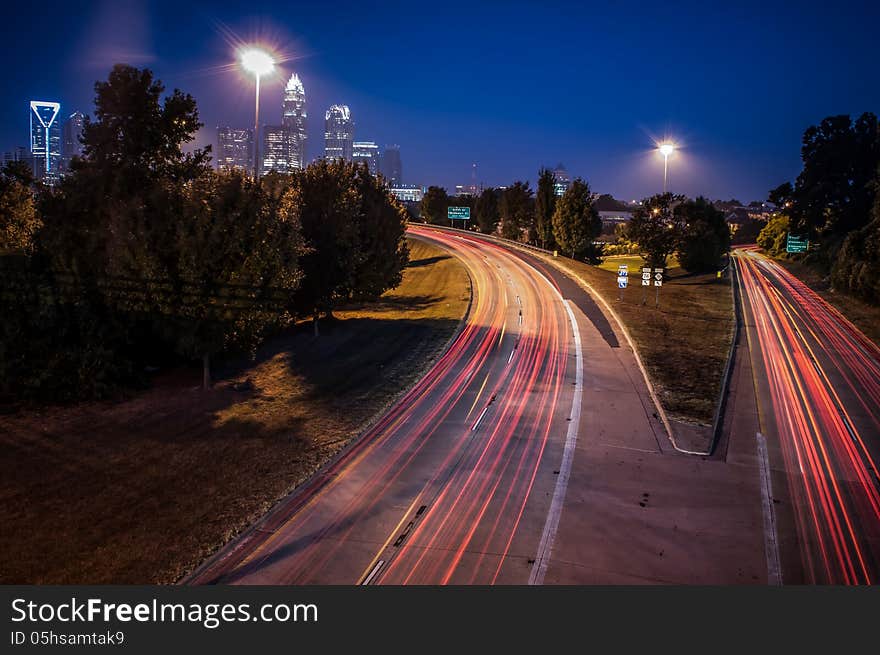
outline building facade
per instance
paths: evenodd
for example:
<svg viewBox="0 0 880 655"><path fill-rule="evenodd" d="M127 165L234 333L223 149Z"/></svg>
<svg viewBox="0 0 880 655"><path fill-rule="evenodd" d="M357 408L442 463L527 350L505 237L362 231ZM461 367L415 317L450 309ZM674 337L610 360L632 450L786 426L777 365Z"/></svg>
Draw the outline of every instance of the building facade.
<svg viewBox="0 0 880 655"><path fill-rule="evenodd" d="M291 157L293 149L291 143L291 134L287 127L280 125L270 126L263 126L263 137L260 155L261 161L261 175L273 171L281 173L288 173L295 169Z"/></svg>
<svg viewBox="0 0 880 655"><path fill-rule="evenodd" d="M349 107L345 105L333 105L325 112L325 159L342 159L346 161L353 161L354 124Z"/></svg>
<svg viewBox="0 0 880 655"><path fill-rule="evenodd" d="M287 157L289 170L298 170L306 167L307 116L306 101L304 87L297 74L293 72L285 88L282 106L282 126L289 130L288 142L289 152Z"/></svg>
<svg viewBox="0 0 880 655"><path fill-rule="evenodd" d="M61 132L58 117L60 110L60 103L44 101L30 101L30 150L33 161L33 170L35 178L51 184L55 183L60 175L61 151Z"/></svg>
<svg viewBox="0 0 880 655"><path fill-rule="evenodd" d="M62 147L61 168L64 173L70 170L70 162L75 157L82 157L84 152L84 146L82 142L82 137L85 117L83 113L77 111L70 115L64 124L62 138Z"/></svg>
<svg viewBox="0 0 880 655"><path fill-rule="evenodd" d="M355 163L362 164L366 164L369 170L373 175L377 175L381 171L380 160L380 153L379 146L374 142L353 142L353 152L352 159Z"/></svg>
<svg viewBox="0 0 880 655"><path fill-rule="evenodd" d="M402 202L413 203L418 203L422 201L425 192L425 188L414 185L398 185L389 187L389 192Z"/></svg>
<svg viewBox="0 0 880 655"><path fill-rule="evenodd" d="M218 170L242 170L250 174L254 171L253 159L254 151L253 130L223 126L217 128L217 147L215 161Z"/></svg>
<svg viewBox="0 0 880 655"><path fill-rule="evenodd" d="M565 167L561 163L553 170L554 184L554 192L556 196L563 196L570 186L571 184L571 179Z"/></svg>
<svg viewBox="0 0 880 655"><path fill-rule="evenodd" d="M391 187L401 186L403 184L402 173L402 166L399 145L386 145L382 158L382 172Z"/></svg>

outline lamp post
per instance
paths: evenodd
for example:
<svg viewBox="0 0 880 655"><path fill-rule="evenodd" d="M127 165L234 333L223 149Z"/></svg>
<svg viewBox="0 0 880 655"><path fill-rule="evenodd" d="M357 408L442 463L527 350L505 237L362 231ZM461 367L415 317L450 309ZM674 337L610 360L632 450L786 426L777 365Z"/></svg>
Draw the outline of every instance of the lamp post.
<svg viewBox="0 0 880 655"><path fill-rule="evenodd" d="M260 171L259 156L259 116L260 82L262 76L267 75L273 71L275 62L269 53L261 49L252 47L241 50L240 59L242 67L248 72L253 74L255 78L255 105L254 150L254 175L255 179L259 178Z"/></svg>
<svg viewBox="0 0 880 655"><path fill-rule="evenodd" d="M663 192L665 195L667 189L668 158L674 151L674 145L668 141L659 145L658 150L664 157L664 175Z"/></svg>

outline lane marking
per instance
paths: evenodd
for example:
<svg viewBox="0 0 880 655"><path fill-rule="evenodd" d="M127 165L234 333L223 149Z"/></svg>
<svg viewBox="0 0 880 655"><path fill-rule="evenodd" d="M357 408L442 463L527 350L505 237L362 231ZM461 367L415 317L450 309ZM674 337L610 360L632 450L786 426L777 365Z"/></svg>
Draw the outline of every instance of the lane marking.
<svg viewBox="0 0 880 655"><path fill-rule="evenodd" d="M471 431L476 431L489 408L488 404L480 414L476 421L473 425Z"/></svg>
<svg viewBox="0 0 880 655"><path fill-rule="evenodd" d="M528 585L542 585L547 571L560 519L574 456L581 410L581 402L583 382L583 360L581 348L581 339L576 320L569 301L563 299L573 331L576 359L576 377L574 395L563 455L553 495L538 550L529 579Z"/></svg>
<svg viewBox="0 0 880 655"><path fill-rule="evenodd" d="M373 579L374 579L385 562L384 560L379 560L375 565L368 576L362 583L362 585L369 585Z"/></svg>
<svg viewBox="0 0 880 655"><path fill-rule="evenodd" d="M756 435L761 483L763 520L767 566L768 584L778 586L782 584L781 577L781 570L775 514L773 504L772 483L770 474L769 461L766 439L759 431Z"/></svg>
<svg viewBox="0 0 880 655"><path fill-rule="evenodd" d="M511 352L507 361L507 363L510 363L512 360L516 351L515 347Z"/></svg>

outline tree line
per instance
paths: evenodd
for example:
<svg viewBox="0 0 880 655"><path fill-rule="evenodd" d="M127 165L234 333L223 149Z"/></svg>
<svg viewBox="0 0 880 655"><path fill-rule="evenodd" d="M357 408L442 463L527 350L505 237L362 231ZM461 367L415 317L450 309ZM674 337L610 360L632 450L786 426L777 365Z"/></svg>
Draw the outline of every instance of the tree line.
<svg viewBox="0 0 880 655"><path fill-rule="evenodd" d="M597 198L586 181L576 177L562 196L556 195L553 171L543 168L539 171L537 189L533 192L528 182L517 181L505 188L486 188L477 196L449 196L444 188L433 185L427 189L420 208L423 219L432 224L449 226L446 209L450 206L469 206L477 229L482 232L533 245L593 264L601 263L605 245L596 241L603 229L597 206ZM701 273L719 269L730 248L730 231L723 213L704 197L689 199L683 196L666 193L645 198L633 212L632 219L621 229L620 238L632 245L631 250L640 254L648 267L665 267L669 256L676 254L682 268L689 272Z"/></svg>
<svg viewBox="0 0 880 655"><path fill-rule="evenodd" d="M834 287L874 303L880 303L880 125L876 116L868 111L854 120L848 115L829 116L804 132L801 149L802 169L794 183L786 182L770 191L769 198L779 209L758 236L757 244L775 256L785 255L787 234L805 237L811 241L811 251L803 257L806 262L817 267L828 276Z"/></svg>
<svg viewBox="0 0 880 655"><path fill-rule="evenodd" d="M117 64L106 81L96 83L94 120L87 120L83 132L84 156L73 161L71 172L52 188L33 183L28 170L12 164L0 173L0 310L5 314L0 333L0 398L37 397L57 400L106 396L127 385L142 383L146 364L198 358L203 361L207 386L211 356L230 350L253 352L266 336L300 318L311 318L317 335L319 318L332 316L333 308L349 300L374 298L399 284L408 259L405 210L367 168L342 161L320 161L292 175L270 173L257 181L241 172L215 172L210 165L210 149L185 149L202 126L194 98L177 90L163 99L164 86L148 71Z"/></svg>

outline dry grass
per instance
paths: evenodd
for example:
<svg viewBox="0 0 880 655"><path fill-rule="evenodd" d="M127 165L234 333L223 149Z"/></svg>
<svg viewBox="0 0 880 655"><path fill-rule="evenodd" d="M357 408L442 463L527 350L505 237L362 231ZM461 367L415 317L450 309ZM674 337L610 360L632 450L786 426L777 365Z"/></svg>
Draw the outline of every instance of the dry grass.
<svg viewBox="0 0 880 655"><path fill-rule="evenodd" d="M721 380L729 351L734 318L731 290L728 278L717 280L715 274L689 275L680 268L669 269L670 279L660 288L660 307L655 308L655 288L649 287L647 303L643 305L644 289L641 285L641 258L621 258L620 263L628 263L630 272L630 285L619 301L616 277L617 261L608 259L613 266L597 267L560 257L547 260L583 278L614 308L635 342L664 408L671 417L690 423L709 424L713 417L720 390Z"/></svg>
<svg viewBox="0 0 880 655"><path fill-rule="evenodd" d="M827 276L801 261L790 260L783 258L776 260L816 292L839 311L877 345L880 346L880 306L869 304L864 301L844 293L833 291Z"/></svg>
<svg viewBox="0 0 880 655"><path fill-rule="evenodd" d="M178 370L157 380L151 390L122 403L95 403L49 408L0 418L0 583L166 583L175 581L267 511L272 504L302 482L353 438L357 432L418 378L454 332L471 296L464 266L437 248L413 241L411 262L401 286L375 303L338 312L336 320L322 326L322 336L315 340L307 323L269 342L255 361L236 368L231 364L212 392L198 390L199 370Z"/></svg>

